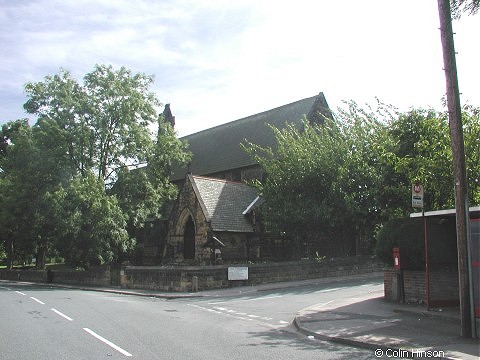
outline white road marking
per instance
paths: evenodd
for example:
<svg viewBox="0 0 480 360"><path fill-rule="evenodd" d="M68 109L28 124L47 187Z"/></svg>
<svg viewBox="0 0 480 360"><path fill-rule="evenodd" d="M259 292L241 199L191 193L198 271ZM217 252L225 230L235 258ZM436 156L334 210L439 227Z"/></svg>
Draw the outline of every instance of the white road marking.
<svg viewBox="0 0 480 360"><path fill-rule="evenodd" d="M270 317L262 317L258 315L250 314L243 312L237 312L237 311L221 307L214 307L213 309L201 306L194 304L187 304L190 306L210 312L218 314L230 316L237 319L253 321L251 320L256 319L264 321L267 321L267 325L272 326L268 322L274 319ZM284 324L290 324L284 321L279 321L279 323Z"/></svg>
<svg viewBox="0 0 480 360"><path fill-rule="evenodd" d="M285 297L282 295L273 295L271 296L260 297L254 298L242 299L236 300L232 300L220 301L208 303L210 305L216 305L228 303L242 302L253 301L266 300L271 299Z"/></svg>
<svg viewBox="0 0 480 360"><path fill-rule="evenodd" d="M315 307L324 306L329 304L335 301L336 300L332 300L324 303L320 303L313 305Z"/></svg>
<svg viewBox="0 0 480 360"><path fill-rule="evenodd" d="M45 303L34 297L30 297L31 299L43 305L45 305Z"/></svg>
<svg viewBox="0 0 480 360"><path fill-rule="evenodd" d="M247 317L237 316L240 315L247 315L244 313L236 313L236 311L234 316L232 313L225 311L221 311L204 307L198 305L192 304L188 304L188 306L196 307L196 308L210 312L211 312L222 315L228 316L239 319L244 320L254 320L252 319Z"/></svg>
<svg viewBox="0 0 480 360"><path fill-rule="evenodd" d="M130 353L118 346L108 340L97 334L93 331L88 328L83 328L84 332L85 331L99 340L103 342L112 348L116 350L124 355L128 357L129 357L133 356Z"/></svg>
<svg viewBox="0 0 480 360"><path fill-rule="evenodd" d="M18 291L14 291L17 293L21 295L26 296L26 294L22 292Z"/></svg>
<svg viewBox="0 0 480 360"><path fill-rule="evenodd" d="M53 308L51 308L52 311L66 319L70 321L72 321L74 320L61 312Z"/></svg>
<svg viewBox="0 0 480 360"><path fill-rule="evenodd" d="M319 290L313 293L322 293L336 291L346 289L344 288L329 288L331 289L327 289Z"/></svg>

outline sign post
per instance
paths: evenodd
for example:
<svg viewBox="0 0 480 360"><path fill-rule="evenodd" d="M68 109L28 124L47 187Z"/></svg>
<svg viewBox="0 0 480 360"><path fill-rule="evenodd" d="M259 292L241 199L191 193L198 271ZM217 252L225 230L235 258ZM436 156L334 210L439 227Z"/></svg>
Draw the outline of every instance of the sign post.
<svg viewBox="0 0 480 360"><path fill-rule="evenodd" d="M422 214L424 226L424 233L425 255L425 262L426 284L426 300L427 310L429 310L429 277L428 254L428 241L427 228L427 224L425 216L424 201L424 190L423 185L416 181L412 186L412 207L417 208L422 208Z"/></svg>
<svg viewBox="0 0 480 360"><path fill-rule="evenodd" d="M419 183L417 182L412 185L412 207L417 208L422 208L423 210L424 204L424 200L423 202L424 195L424 191L423 186Z"/></svg>

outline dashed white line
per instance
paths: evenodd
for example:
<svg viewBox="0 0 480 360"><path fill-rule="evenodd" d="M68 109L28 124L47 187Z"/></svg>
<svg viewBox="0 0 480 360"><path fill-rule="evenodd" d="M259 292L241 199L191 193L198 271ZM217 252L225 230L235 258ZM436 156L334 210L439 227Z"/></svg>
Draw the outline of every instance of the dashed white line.
<svg viewBox="0 0 480 360"><path fill-rule="evenodd" d="M250 298L234 300L223 301L219 301L208 303L210 305L215 305L228 303L243 302L256 301L263 300L267 300L277 298L281 298L285 296L281 295L273 295L271 296L267 296L254 298Z"/></svg>
<svg viewBox="0 0 480 360"><path fill-rule="evenodd" d="M45 305L45 303L34 297L30 297L31 299L43 305Z"/></svg>
<svg viewBox="0 0 480 360"><path fill-rule="evenodd" d="M269 322L274 319L271 317L262 317L258 315L252 314L248 314L244 312L237 312L237 311L221 307L214 307L213 309L193 304L187 304L190 306L194 307L210 312L233 317L237 319L253 321L251 320L255 319ZM280 320L279 323L282 324L290 324L286 321Z"/></svg>
<svg viewBox="0 0 480 360"><path fill-rule="evenodd" d="M73 319L59 311L53 308L51 308L51 310L60 316L64 318L69 321L73 321Z"/></svg>
<svg viewBox="0 0 480 360"><path fill-rule="evenodd" d="M108 340L104 338L88 328L83 328L83 330L112 348L116 350L122 354L128 357L132 357L132 354L125 350ZM59 311L53 308L51 308L52 311L69 321L73 321L73 319ZM45 305L45 303L38 299L34 297L29 297L33 300L39 303L40 304ZM17 293L21 295L26 296L26 294L22 292L18 291L14 291ZM8 288L7 288L5 289L12 290Z"/></svg>
<svg viewBox="0 0 480 360"><path fill-rule="evenodd" d="M129 357L133 356L129 352L125 350L108 340L97 334L93 331L88 328L83 328L83 330L109 346L114 349L126 356Z"/></svg>

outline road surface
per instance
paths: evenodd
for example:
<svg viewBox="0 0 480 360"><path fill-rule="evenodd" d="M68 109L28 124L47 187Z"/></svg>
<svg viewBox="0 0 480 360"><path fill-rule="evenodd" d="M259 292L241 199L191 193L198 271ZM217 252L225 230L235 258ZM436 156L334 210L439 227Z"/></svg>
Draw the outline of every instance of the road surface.
<svg viewBox="0 0 480 360"><path fill-rule="evenodd" d="M236 296L222 295L222 291L208 293L205 297L172 300L42 286L28 283L0 282L0 360L61 359L177 359L273 359L375 359L373 351L349 347L311 339L297 332L291 323L297 311L315 304L330 305L339 299L352 298L374 292L383 293L383 279L378 277L335 280L285 289L259 291L253 287Z"/></svg>

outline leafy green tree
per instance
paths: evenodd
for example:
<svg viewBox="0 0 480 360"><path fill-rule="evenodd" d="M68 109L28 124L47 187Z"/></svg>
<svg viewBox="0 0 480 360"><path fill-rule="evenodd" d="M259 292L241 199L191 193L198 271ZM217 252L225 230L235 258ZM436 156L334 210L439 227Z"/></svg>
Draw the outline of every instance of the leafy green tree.
<svg viewBox="0 0 480 360"><path fill-rule="evenodd" d="M273 230L285 233L295 239L296 246L306 245L309 256L326 253L332 243L344 254L371 250L377 229L390 219L408 216L411 211L411 184L419 180L425 187L426 210L437 210L452 207L454 203L451 149L449 143L448 123L445 115L431 110L416 109L400 114L395 108L378 102L376 109L359 107L355 102L348 102L346 108L337 111L334 121L327 120L322 126L314 127L306 124L302 130L289 126L282 130L273 128L276 139L276 149L264 148L251 144L247 147L247 151L254 156L265 172L265 180L258 185L266 201L263 216ZM467 107L464 112L464 127L471 200L478 203L480 169L479 164L480 110Z"/></svg>
<svg viewBox="0 0 480 360"><path fill-rule="evenodd" d="M285 233L294 240L296 247L296 257L322 255L327 253L334 238L340 239L339 232L343 233L344 218L337 215L345 211L345 202L340 193L340 178L346 155L345 143L339 128L334 122L327 119L322 127L310 126L305 120L303 130L296 129L292 124L281 130L273 128L277 143L275 150L251 144L247 149L261 166L266 175L264 181L258 185L265 200L264 218L272 230ZM350 251L351 244L345 243L343 251Z"/></svg>
<svg viewBox="0 0 480 360"><path fill-rule="evenodd" d="M149 127L156 124L159 103L154 94L148 90L153 81L152 77L142 74L133 74L123 67L119 70L114 70L111 66L97 65L94 71L85 75L83 84L79 84L68 72L63 70L57 75L47 76L43 82L26 84L26 91L29 98L24 107L27 111L38 116L37 135L45 150L51 152L51 158L58 162L72 178L79 174L84 177L88 172L92 172L109 186L116 181L118 171L123 168L137 166L145 161L153 146L152 135Z"/></svg>
<svg viewBox="0 0 480 360"><path fill-rule="evenodd" d="M155 220L163 216L168 216L161 205L175 199L178 190L176 186L169 181L171 175L172 167L175 163L186 164L190 158L191 154L186 151L187 145L177 139L174 131L170 124L164 122L163 116L158 117L158 128L156 140L147 158L148 165L143 167L132 170L127 167L122 168L118 173L118 179L110 192L116 196L119 200L120 207L128 216L128 228L132 234L135 228L142 227L146 220Z"/></svg>
<svg viewBox="0 0 480 360"><path fill-rule="evenodd" d="M85 75L83 83L79 83L64 69L59 74L45 77L44 82L26 84L28 100L24 106L27 111L38 116L38 120L32 131L37 151L35 163L41 164L35 180L40 184L36 214L39 226L36 237L37 247L43 253L49 249L53 239L60 238L73 248L72 240L80 250L82 258L76 259L68 252L68 248L55 241L65 258L72 263L81 262L85 264L92 262L92 255L85 255L84 245L89 243L94 251L102 251L101 247L94 246L95 236L87 241L85 235L73 237L68 242L65 234L76 234L73 227L70 232L65 226L69 224L84 229L78 222L65 223L57 213L68 209L69 204L62 203L68 196L56 197L56 207L52 206L52 194L61 194L60 189L72 191L71 186L82 188L81 178L90 181L92 174L104 187L104 197L109 196L125 217L131 236L135 233L135 228L142 227L145 220L161 216L159 210L164 202L173 198L177 189L169 182L172 163L187 162L186 145L177 139L173 130L167 126L157 112L160 102L149 90L154 78L143 74L134 74L122 67L118 71L109 66L97 65L93 71ZM86 219L93 219L91 212L95 207L82 207L82 216ZM98 264L119 257L99 253ZM119 249L131 249L130 245L123 246L124 238L119 244ZM156 138L153 131L156 126L158 130ZM56 233L61 226L62 236ZM134 238L126 242L134 244ZM62 225L55 223L52 219L59 221Z"/></svg>
<svg viewBox="0 0 480 360"><path fill-rule="evenodd" d="M384 144L384 155L391 167L389 174L395 179L399 197L391 200L396 200L391 204L400 209L399 214L406 215L412 211L410 197L411 185L417 181L423 184L425 191L425 210L432 210L453 207L452 188L453 184L452 169L452 159L447 121L432 110L414 109L406 113L400 114L398 118L390 124L388 131L390 141Z"/></svg>
<svg viewBox="0 0 480 360"><path fill-rule="evenodd" d="M93 265L99 265L114 261L120 253L126 252L134 246L134 242L128 235L126 229L126 216L119 207L118 202L114 196L108 196L105 192L103 182L91 174L86 176L74 179L66 188L61 188L49 196L50 202L56 207L55 212L56 216L55 223L57 227L58 240L57 247L70 265L87 268Z"/></svg>
<svg viewBox="0 0 480 360"><path fill-rule="evenodd" d="M384 183L385 178L384 173L386 169L381 144L387 143L387 126L399 115L396 109L377 100L375 108L369 106L361 107L353 101L345 102L346 108L339 108L335 116L335 120L342 131L342 138L345 143L345 161L341 169L340 181L341 189L340 196L344 199L346 207L345 212L339 215L345 217L345 226L353 230L351 237L355 239L357 252L370 252L372 247L374 234L378 225L387 215L386 208L380 200L387 189Z"/></svg>
<svg viewBox="0 0 480 360"><path fill-rule="evenodd" d="M34 197L37 192L35 183L31 179L35 178L34 164L31 155L34 151L31 133L31 129L26 120L17 120L3 125L0 134L0 239L7 254L7 267L11 268L15 259L24 261L33 256L34 244L30 240L33 234L32 219L34 215Z"/></svg>
<svg viewBox="0 0 480 360"><path fill-rule="evenodd" d="M469 196L469 203L473 205L480 205L480 108L471 106L465 106L462 111L462 115L463 131L465 147L465 157Z"/></svg>
<svg viewBox="0 0 480 360"><path fill-rule="evenodd" d="M389 191L381 202L397 210L385 218L405 216L412 211L410 199L411 185L417 180L424 185L425 192L424 201L426 210L438 210L454 207L455 202L453 188L452 150L450 144L448 118L445 113L438 113L432 110L414 109L401 115L389 124L386 141L381 144L381 152L385 161L386 171L385 183L387 188L391 186L396 187L397 191ZM480 166L479 146L480 132L479 117L480 109L466 105L463 110L463 127L470 203L475 204L480 203L478 194L479 190ZM394 184L388 179L394 179Z"/></svg>

